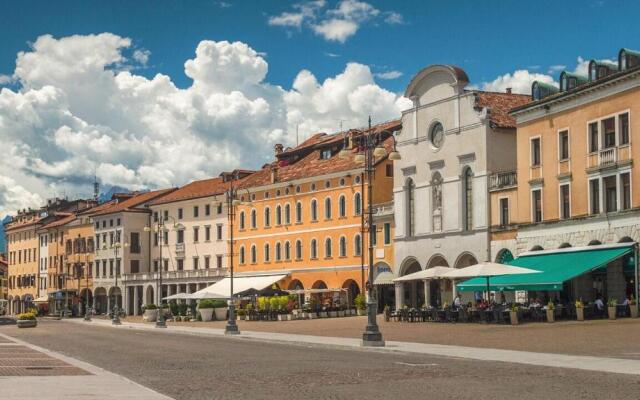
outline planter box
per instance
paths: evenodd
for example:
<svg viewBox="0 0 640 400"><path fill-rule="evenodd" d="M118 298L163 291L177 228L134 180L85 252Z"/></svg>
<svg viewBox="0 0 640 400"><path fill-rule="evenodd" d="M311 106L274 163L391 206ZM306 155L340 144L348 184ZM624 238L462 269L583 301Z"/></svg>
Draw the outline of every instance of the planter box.
<svg viewBox="0 0 640 400"><path fill-rule="evenodd" d="M318 313L318 317L321 318L328 318L328 313L326 311L322 311Z"/></svg>
<svg viewBox="0 0 640 400"><path fill-rule="evenodd" d="M357 309L357 315L359 316L363 316L367 315L366 309Z"/></svg>
<svg viewBox="0 0 640 400"><path fill-rule="evenodd" d="M246 320L246 315L238 315L239 320Z"/></svg>
<svg viewBox="0 0 640 400"><path fill-rule="evenodd" d="M344 317L345 315L345 311L343 310L339 310L338 313L338 317Z"/></svg>
<svg viewBox="0 0 640 400"><path fill-rule="evenodd" d="M638 316L638 309L636 304L633 304L629 306L630 308L630 314L631 318L637 318Z"/></svg>
<svg viewBox="0 0 640 400"><path fill-rule="evenodd" d="M584 321L584 308L576 308L576 316L578 321Z"/></svg>
<svg viewBox="0 0 640 400"><path fill-rule="evenodd" d="M309 314L309 319L317 319L318 317L317 313L313 312L312 312L310 313Z"/></svg>
<svg viewBox="0 0 640 400"><path fill-rule="evenodd" d="M145 310L144 313L143 320L149 322L156 322L158 317L158 309L153 309L149 310Z"/></svg>
<svg viewBox="0 0 640 400"><path fill-rule="evenodd" d="M289 315L287 314L278 314L277 317L278 321L288 321L289 319Z"/></svg>
<svg viewBox="0 0 640 400"><path fill-rule="evenodd" d="M518 325L519 323L518 319L518 315L516 311L511 311L509 312L511 325Z"/></svg>
<svg viewBox="0 0 640 400"><path fill-rule="evenodd" d="M608 307L608 318L612 320L616 319L616 307Z"/></svg>
<svg viewBox="0 0 640 400"><path fill-rule="evenodd" d="M307 312L302 312L301 317L303 319L307 319L309 318L309 314L311 313Z"/></svg>
<svg viewBox="0 0 640 400"><path fill-rule="evenodd" d="M552 323L555 321L555 317L554 312L556 310L546 310L546 312L547 322Z"/></svg>
<svg viewBox="0 0 640 400"><path fill-rule="evenodd" d="M37 326L37 320L18 320L17 323L18 328L32 328Z"/></svg>
<svg viewBox="0 0 640 400"><path fill-rule="evenodd" d="M212 321L213 317L214 309L212 308L207 308L203 309L199 309L200 315L201 313L202 321L205 322Z"/></svg>
<svg viewBox="0 0 640 400"><path fill-rule="evenodd" d="M329 311L328 313L329 317L334 318L338 316L338 312L336 311Z"/></svg>
<svg viewBox="0 0 640 400"><path fill-rule="evenodd" d="M222 307L218 308L214 308L215 316L216 320L221 320L219 321L225 320L227 319L227 315L228 307Z"/></svg>

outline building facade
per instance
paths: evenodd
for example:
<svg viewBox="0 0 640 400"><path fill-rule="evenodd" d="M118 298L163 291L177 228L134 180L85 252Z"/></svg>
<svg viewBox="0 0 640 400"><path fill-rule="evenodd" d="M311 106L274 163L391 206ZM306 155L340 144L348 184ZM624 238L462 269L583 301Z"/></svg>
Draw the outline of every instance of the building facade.
<svg viewBox="0 0 640 400"><path fill-rule="evenodd" d="M234 264L237 276L286 275L278 284L284 290L317 289L348 293L347 298L352 302L355 295L362 292L368 277L368 260L366 256L367 232L362 230L368 184L364 179L363 166L355 161L354 156L361 148L367 131L353 130L349 132L331 135L316 134L294 148L284 150L280 144L275 147L275 161L240 182L238 193L241 204L236 207L233 229L236 260ZM393 163L386 155L375 161L375 179L373 187L373 201L377 204L388 204L392 201ZM400 122L395 121L374 126L370 132L380 138L387 154L393 147L393 134L400 129ZM389 246L381 245L376 260L391 269Z"/></svg>
<svg viewBox="0 0 640 400"><path fill-rule="evenodd" d="M38 241L37 230L42 217L38 211L19 212L11 222L6 225L5 230L7 237L7 247L9 275L9 292L8 297L10 314L18 314L33 306L33 301L38 295L37 279L38 275L38 259L37 250L39 245Z"/></svg>
<svg viewBox="0 0 640 400"><path fill-rule="evenodd" d="M515 121L506 114L513 107L529 102L528 96L513 94L509 90L504 94L465 89L469 80L465 72L457 67L445 65L432 65L421 70L409 83L405 96L413 100L413 107L402 114L402 134L398 136L398 150L403 158L395 164L394 183L395 235L395 254L396 276L403 276L420 270L437 266L460 268L490 259L490 245L489 226L492 211L489 207L489 176L497 172L514 170L516 165L516 149ZM453 298L455 289L449 280L435 281L398 283L395 288L396 306L407 305L417 307L426 303L436 305Z"/></svg>

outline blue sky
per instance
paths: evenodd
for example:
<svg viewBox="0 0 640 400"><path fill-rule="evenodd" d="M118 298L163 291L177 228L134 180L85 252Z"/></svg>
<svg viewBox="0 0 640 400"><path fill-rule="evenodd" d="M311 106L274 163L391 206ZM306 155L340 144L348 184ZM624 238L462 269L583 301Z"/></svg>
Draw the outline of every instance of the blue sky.
<svg viewBox="0 0 640 400"><path fill-rule="evenodd" d="M24 1L4 2L0 18L0 127L0 215L42 204L45 198L63 195L74 197L90 195L94 176L105 187L116 185L134 190L176 186L235 168L258 168L273 159L274 144L295 145L298 131L302 140L315 133L362 127L370 115L375 122L397 118L411 104L401 96L410 78L422 68L433 63L455 64L465 69L476 88L503 91L510 86L517 93L528 93L532 80L554 81L562 69L583 71L589 58L615 58L620 47L640 48L640 26L634 21L640 13L640 2L588 1L444 1L312 0L296 2L256 0L237 2L230 0L170 1Z"/></svg>
<svg viewBox="0 0 640 400"><path fill-rule="evenodd" d="M405 22L393 26L377 20L362 24L358 32L344 43L327 41L307 28L285 28L268 25L268 18L292 10L295 2L275 1L208 1L55 1L22 1L4 5L4 11L0 16L0 73L11 74L15 64L16 52L28 49L27 43L46 33L58 37L76 34L110 32L131 38L135 44L152 52L148 70L138 72L149 77L158 72L169 74L180 87L191 83L183 72L183 62L192 56L196 45L203 39L241 41L264 53L269 64L268 81L288 88L298 71L304 68L311 69L320 80L334 75L343 69L346 62L355 61L371 66L373 72L398 71L404 73L400 78L378 82L382 86L396 92L402 91L413 73L423 66L433 63L452 63L463 67L475 83L492 80L497 76L519 69L546 71L549 66L558 64L574 67L577 56L603 58L613 57L619 47L640 47L633 39L640 37L640 26L632 21L640 12L640 3L616 1L470 1L450 2L416 1L369 1L380 12L398 12ZM327 8L335 7L335 2L329 1Z"/></svg>

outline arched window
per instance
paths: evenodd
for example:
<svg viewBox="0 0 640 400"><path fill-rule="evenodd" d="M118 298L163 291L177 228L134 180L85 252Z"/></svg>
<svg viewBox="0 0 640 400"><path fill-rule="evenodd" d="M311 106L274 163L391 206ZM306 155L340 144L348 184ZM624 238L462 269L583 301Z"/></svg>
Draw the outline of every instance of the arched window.
<svg viewBox="0 0 640 400"><path fill-rule="evenodd" d="M287 224L287 225L291 223L291 209L290 204L287 203L285 206L285 224Z"/></svg>
<svg viewBox="0 0 640 400"><path fill-rule="evenodd" d="M324 208L325 214L325 219L331 219L332 212L331 211L331 198L327 197L325 200L325 210Z"/></svg>
<svg viewBox="0 0 640 400"><path fill-rule="evenodd" d="M275 253L275 260L277 261L281 261L282 257L282 247L280 242L278 242L277 244L276 242Z"/></svg>
<svg viewBox="0 0 640 400"><path fill-rule="evenodd" d="M257 213L255 209L252 209L251 212L251 228L256 228L257 226Z"/></svg>
<svg viewBox="0 0 640 400"><path fill-rule="evenodd" d="M313 221L317 221L317 202L314 198L311 202L311 220Z"/></svg>
<svg viewBox="0 0 640 400"><path fill-rule="evenodd" d="M310 258L312 259L316 259L317 257L317 241L316 239L312 239L310 243Z"/></svg>
<svg viewBox="0 0 640 400"><path fill-rule="evenodd" d="M473 174L472 169L468 167L464 169L462 180L463 188L463 212L464 216L463 221L465 230L471 230L473 227Z"/></svg>
<svg viewBox="0 0 640 400"><path fill-rule="evenodd" d="M442 180L441 175L437 172L435 172L432 177L431 185L432 193L432 226L434 232L438 232L442 231Z"/></svg>
<svg viewBox="0 0 640 400"><path fill-rule="evenodd" d="M296 242L295 249L295 256L296 260L298 260L302 259L302 242L301 240L297 240Z"/></svg>
<svg viewBox="0 0 640 400"><path fill-rule="evenodd" d="M280 205L277 205L276 208L276 216L275 214L276 220L276 225L281 225L282 223L282 210Z"/></svg>
<svg viewBox="0 0 640 400"><path fill-rule="evenodd" d="M257 246L253 245L251 247L251 263L255 264L256 262L257 264L257 252L256 247Z"/></svg>
<svg viewBox="0 0 640 400"><path fill-rule="evenodd" d="M302 219L302 204L299 200L296 204L296 223L301 223Z"/></svg>
<svg viewBox="0 0 640 400"><path fill-rule="evenodd" d="M326 238L325 241L325 258L329 258L332 257L332 243L331 238Z"/></svg>
<svg viewBox="0 0 640 400"><path fill-rule="evenodd" d="M239 256L239 262L240 264L244 264L245 262L245 247L243 246L240 247Z"/></svg>
<svg viewBox="0 0 640 400"><path fill-rule="evenodd" d="M267 206L264 210L264 226L266 227L270 227L270 208L268 207Z"/></svg>
<svg viewBox="0 0 640 400"><path fill-rule="evenodd" d="M415 234L415 186L413 181L410 177L406 182L405 189L406 211L406 225L407 223L406 231L408 237L413 237Z"/></svg>
<svg viewBox="0 0 640 400"><path fill-rule="evenodd" d="M245 229L245 215L244 211L241 211L239 217L239 229Z"/></svg>
<svg viewBox="0 0 640 400"><path fill-rule="evenodd" d="M361 236L360 234L356 234L354 238L354 251L356 256L360 256L362 253L362 243Z"/></svg>
<svg viewBox="0 0 640 400"><path fill-rule="evenodd" d="M284 259L286 260L290 260L291 258L291 245L289 241L287 241L286 243L285 241L284 252Z"/></svg>
<svg viewBox="0 0 640 400"><path fill-rule="evenodd" d="M362 197L360 193L358 191L354 196L354 214L358 216L362 213Z"/></svg>
<svg viewBox="0 0 640 400"><path fill-rule="evenodd" d="M267 243L265 243L264 248L264 260L265 262L269 262L270 260L270 245Z"/></svg>
<svg viewBox="0 0 640 400"><path fill-rule="evenodd" d="M347 248L346 237L342 236L340 237L339 246L339 256L342 257L346 257L347 253Z"/></svg>
<svg viewBox="0 0 640 400"><path fill-rule="evenodd" d="M345 217L346 215L346 200L344 195L341 195L339 198L339 217Z"/></svg>

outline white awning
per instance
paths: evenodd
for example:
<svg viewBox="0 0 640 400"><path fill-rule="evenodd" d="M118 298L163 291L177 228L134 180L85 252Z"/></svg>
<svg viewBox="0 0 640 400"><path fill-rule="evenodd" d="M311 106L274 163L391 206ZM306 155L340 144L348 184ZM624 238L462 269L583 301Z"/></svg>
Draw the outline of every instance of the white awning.
<svg viewBox="0 0 640 400"><path fill-rule="evenodd" d="M33 299L33 303L48 303L48 298L46 295L44 296L39 297L34 300Z"/></svg>
<svg viewBox="0 0 640 400"><path fill-rule="evenodd" d="M456 270L453 268L437 266L425 270L421 270L417 272L410 274L394 279L395 282L399 282L421 280L438 279L446 276L446 274Z"/></svg>
<svg viewBox="0 0 640 400"><path fill-rule="evenodd" d="M234 277L233 282L233 286L234 295L251 289L262 290L285 278L287 274L283 274L279 275L251 276ZM193 299L225 299L229 298L231 280L229 278L225 278L212 285L190 295L188 298Z"/></svg>
<svg viewBox="0 0 640 400"><path fill-rule="evenodd" d="M395 283L393 281L395 277L393 273L388 271L384 271L384 272L379 273L374 280L374 285L391 285Z"/></svg>
<svg viewBox="0 0 640 400"><path fill-rule="evenodd" d="M192 294L182 293L179 293L163 298L165 300L169 300L186 299L190 299Z"/></svg>

